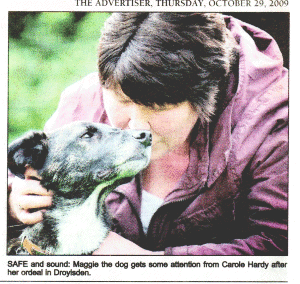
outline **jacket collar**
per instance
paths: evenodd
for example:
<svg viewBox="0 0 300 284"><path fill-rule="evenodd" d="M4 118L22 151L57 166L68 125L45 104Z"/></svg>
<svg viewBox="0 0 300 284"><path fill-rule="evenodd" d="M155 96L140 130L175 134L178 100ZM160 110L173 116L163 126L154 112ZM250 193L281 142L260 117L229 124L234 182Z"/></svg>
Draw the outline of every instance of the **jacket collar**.
<svg viewBox="0 0 300 284"><path fill-rule="evenodd" d="M141 194L140 179L138 174L136 177L131 180L131 182L118 186L114 191L125 196L130 202L133 207L137 213L141 213L140 212Z"/></svg>
<svg viewBox="0 0 300 284"><path fill-rule="evenodd" d="M207 184L208 188L213 184L223 171L227 165L232 144L231 134L232 126L232 114L234 105L237 86L238 80L238 72L237 68L235 68L229 75L225 84L224 91L220 93L220 100L217 106L217 113L220 114L215 116L210 126L211 137L209 142L210 146L208 179Z"/></svg>

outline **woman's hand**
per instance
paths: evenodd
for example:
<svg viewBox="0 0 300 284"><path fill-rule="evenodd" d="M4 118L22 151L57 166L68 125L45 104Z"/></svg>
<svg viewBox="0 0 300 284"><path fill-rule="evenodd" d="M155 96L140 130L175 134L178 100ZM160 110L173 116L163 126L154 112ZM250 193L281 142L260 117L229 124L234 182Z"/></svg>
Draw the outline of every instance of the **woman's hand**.
<svg viewBox="0 0 300 284"><path fill-rule="evenodd" d="M25 170L25 180L15 177L12 186L11 192L9 197L9 201L10 213L12 217L25 224L34 224L42 221L43 217L42 212L46 211L45 207L51 206L53 193L47 190L41 186L39 181L31 178L40 179L36 171L29 167Z"/></svg>
<svg viewBox="0 0 300 284"><path fill-rule="evenodd" d="M110 232L107 237L97 250L92 254L95 255L162 255L165 253L162 251L158 252L154 252L146 250L140 247L134 243L128 240L113 232Z"/></svg>

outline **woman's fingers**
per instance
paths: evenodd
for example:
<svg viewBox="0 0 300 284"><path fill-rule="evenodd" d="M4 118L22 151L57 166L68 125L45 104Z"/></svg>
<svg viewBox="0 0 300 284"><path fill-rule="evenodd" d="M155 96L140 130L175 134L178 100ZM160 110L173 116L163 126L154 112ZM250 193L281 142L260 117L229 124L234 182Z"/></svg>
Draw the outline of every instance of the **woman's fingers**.
<svg viewBox="0 0 300 284"><path fill-rule="evenodd" d="M52 205L52 197L50 196L31 195L23 195L22 198L18 198L18 204L21 209L27 210L41 208L48 207Z"/></svg>
<svg viewBox="0 0 300 284"><path fill-rule="evenodd" d="M26 224L30 225L35 224L43 220L43 216L42 211L45 211L43 210L38 211L31 213L30 213L26 210L21 210L18 215L19 220L23 223Z"/></svg>
<svg viewBox="0 0 300 284"><path fill-rule="evenodd" d="M43 219L43 215L44 209L52 205L52 200L53 192L49 191L42 187L39 181L30 179L28 174L25 179L15 178L12 184L12 190L10 194L9 199L10 212L12 216L20 221L25 224L34 224L41 221ZM30 174L33 175L32 171Z"/></svg>

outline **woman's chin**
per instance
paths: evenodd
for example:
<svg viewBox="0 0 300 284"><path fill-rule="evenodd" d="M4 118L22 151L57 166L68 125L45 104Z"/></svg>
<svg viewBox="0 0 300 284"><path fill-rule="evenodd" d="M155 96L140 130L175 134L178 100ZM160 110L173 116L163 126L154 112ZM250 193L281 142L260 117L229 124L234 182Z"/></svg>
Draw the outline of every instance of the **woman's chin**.
<svg viewBox="0 0 300 284"><path fill-rule="evenodd" d="M168 153L170 152L170 150L164 147L155 147L155 145L152 146L150 162L153 161L158 160L162 158Z"/></svg>

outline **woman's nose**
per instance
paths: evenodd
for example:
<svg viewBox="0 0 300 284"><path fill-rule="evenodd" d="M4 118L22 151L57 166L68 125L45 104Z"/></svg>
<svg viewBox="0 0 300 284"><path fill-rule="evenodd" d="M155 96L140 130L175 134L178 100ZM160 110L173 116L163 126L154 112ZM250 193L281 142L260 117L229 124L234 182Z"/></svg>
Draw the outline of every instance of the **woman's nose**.
<svg viewBox="0 0 300 284"><path fill-rule="evenodd" d="M130 112L130 120L128 124L129 129L144 130L150 130L149 117L148 119L147 111L144 107L137 105L133 105Z"/></svg>
<svg viewBox="0 0 300 284"><path fill-rule="evenodd" d="M130 119L130 120L128 125L129 129L136 130L150 130L150 124L147 122L146 121L142 121L134 119Z"/></svg>

